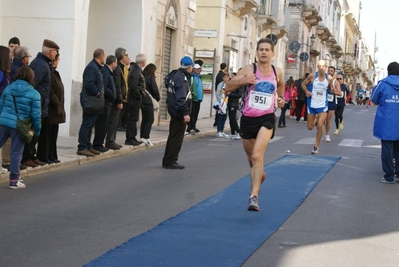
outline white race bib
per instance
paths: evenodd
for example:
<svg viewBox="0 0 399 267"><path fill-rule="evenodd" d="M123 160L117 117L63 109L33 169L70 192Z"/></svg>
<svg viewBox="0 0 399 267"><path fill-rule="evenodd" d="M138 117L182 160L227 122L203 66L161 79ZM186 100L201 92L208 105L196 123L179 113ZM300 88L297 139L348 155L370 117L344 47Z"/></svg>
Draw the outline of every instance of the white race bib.
<svg viewBox="0 0 399 267"><path fill-rule="evenodd" d="M326 90L322 89L313 89L312 94L313 98L314 97L320 98L325 97Z"/></svg>
<svg viewBox="0 0 399 267"><path fill-rule="evenodd" d="M329 102L333 102L334 98L334 95L333 94L329 94L327 95L328 101Z"/></svg>
<svg viewBox="0 0 399 267"><path fill-rule="evenodd" d="M254 108L262 110L268 110L271 108L272 104L272 94L268 93L253 91L250 92L249 101L249 106L252 108Z"/></svg>

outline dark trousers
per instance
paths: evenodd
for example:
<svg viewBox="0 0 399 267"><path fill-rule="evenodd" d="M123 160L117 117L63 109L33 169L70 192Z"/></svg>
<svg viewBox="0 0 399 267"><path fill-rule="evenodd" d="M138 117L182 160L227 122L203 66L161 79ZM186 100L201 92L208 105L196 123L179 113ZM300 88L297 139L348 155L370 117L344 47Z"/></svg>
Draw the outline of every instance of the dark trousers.
<svg viewBox="0 0 399 267"><path fill-rule="evenodd" d="M127 102L123 102L123 107L120 111L120 115L118 119L118 126L125 128L127 128L128 119L129 115L128 103Z"/></svg>
<svg viewBox="0 0 399 267"><path fill-rule="evenodd" d="M281 126L279 125L284 125L285 127L286 123L285 116L286 112L289 108L289 104L287 103L285 103L283 108L281 108L281 113L279 119L278 125Z"/></svg>
<svg viewBox="0 0 399 267"><path fill-rule="evenodd" d="M90 115L83 112L82 117L82 123L79 131L78 142L78 150L82 150L89 149L92 147L91 140L92 129L95 123L97 115Z"/></svg>
<svg viewBox="0 0 399 267"><path fill-rule="evenodd" d="M145 104L141 106L142 118L140 129L140 137L142 138L149 139L152 126L154 122L154 106L151 104Z"/></svg>
<svg viewBox="0 0 399 267"><path fill-rule="evenodd" d="M115 101L112 105L110 113L108 119L107 127L106 132L106 144L111 144L115 143L117 130L119 121L120 119L121 110L119 108L118 110L117 104ZM126 106L125 102L124 105L125 106Z"/></svg>
<svg viewBox="0 0 399 267"><path fill-rule="evenodd" d="M37 148L37 158L41 161L46 163L49 159L50 144L52 133L52 128L50 124L44 124L42 119L42 124L39 139L38 137Z"/></svg>
<svg viewBox="0 0 399 267"><path fill-rule="evenodd" d="M23 152L22 161L22 163L28 160L36 160L36 145L38 141L39 137L40 136L33 136L31 143L27 144L25 144Z"/></svg>
<svg viewBox="0 0 399 267"><path fill-rule="evenodd" d="M186 129L186 124L182 118L176 118L172 117L170 121L169 128L169 133L165 149L165 151L163 159L163 165L169 165L174 164L177 162L179 153L181 149L184 137L185 127Z"/></svg>
<svg viewBox="0 0 399 267"><path fill-rule="evenodd" d="M50 142L49 150L48 159L52 161L54 160L58 160L57 147L57 143L59 128L59 124L52 124L50 125L51 129Z"/></svg>
<svg viewBox="0 0 399 267"><path fill-rule="evenodd" d="M305 101L299 100L297 100L296 103L296 121L299 121L301 117L301 113L303 108L303 106L305 106L304 119L306 122L307 120L307 104L305 99Z"/></svg>
<svg viewBox="0 0 399 267"><path fill-rule="evenodd" d="M104 110L103 114L97 116L95 123L95 136L93 142L93 147L94 149L103 148L104 139L105 139L107 131L107 127L109 118L109 115L111 111L112 106L112 102L106 101L105 100Z"/></svg>
<svg viewBox="0 0 399 267"><path fill-rule="evenodd" d="M200 109L201 102L199 101L192 101L192 105L190 117L190 121L188 124L187 132L188 132L197 128L196 126L196 122L197 122Z"/></svg>
<svg viewBox="0 0 399 267"><path fill-rule="evenodd" d="M336 129L340 128L339 127L339 124L342 123L343 119L343 114L345 106L337 106L334 112L335 114L335 119Z"/></svg>
<svg viewBox="0 0 399 267"><path fill-rule="evenodd" d="M384 178L388 181L394 181L394 177L395 173L398 177L399 175L399 141L391 141L381 140L381 156L382 168L385 174L384 173ZM393 159L395 159L395 164L393 163Z"/></svg>
<svg viewBox="0 0 399 267"><path fill-rule="evenodd" d="M141 107L142 99L132 98L133 99L128 101L128 107L129 115L127 123L126 136L126 141L138 140L136 139L137 133L137 123L139 119L140 107Z"/></svg>
<svg viewBox="0 0 399 267"><path fill-rule="evenodd" d="M239 126L236 118L237 114L238 107L228 106L227 109L229 119L229 123L231 131L231 134L234 135L237 133L239 133Z"/></svg>
<svg viewBox="0 0 399 267"><path fill-rule="evenodd" d="M225 122L227 118L227 114L224 114L218 113L217 120L217 132L222 132L224 131L225 123Z"/></svg>

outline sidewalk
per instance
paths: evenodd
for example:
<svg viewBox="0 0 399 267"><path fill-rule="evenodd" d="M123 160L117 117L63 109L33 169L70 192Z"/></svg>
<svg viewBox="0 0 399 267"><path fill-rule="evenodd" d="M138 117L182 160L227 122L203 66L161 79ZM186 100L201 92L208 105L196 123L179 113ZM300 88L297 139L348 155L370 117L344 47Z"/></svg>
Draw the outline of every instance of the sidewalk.
<svg viewBox="0 0 399 267"><path fill-rule="evenodd" d="M148 149L166 144L169 128L169 122L165 122L162 126L154 126L152 127L150 139L154 145L153 147L148 147L144 144L136 147L132 146L124 145L126 132L118 130L116 143L124 146L119 150L110 150L97 156L93 157L80 156L76 154L77 150L78 140L78 136L60 137L58 139L58 150L57 150L60 163L36 167L36 168L29 167L25 170L21 171L21 178L25 178L43 173L59 170L64 168L76 166L123 155L126 154ZM216 127L213 127L214 117L209 118L199 118L197 122L197 128L200 129L200 133L193 135L187 135L184 139L186 140L203 136L209 136L216 135ZM0 182L8 181L9 177L9 172L0 175ZM230 134L229 125L227 120L225 130L225 134ZM161 166L163 160L159 158L159 165ZM139 139L140 135L136 137Z"/></svg>

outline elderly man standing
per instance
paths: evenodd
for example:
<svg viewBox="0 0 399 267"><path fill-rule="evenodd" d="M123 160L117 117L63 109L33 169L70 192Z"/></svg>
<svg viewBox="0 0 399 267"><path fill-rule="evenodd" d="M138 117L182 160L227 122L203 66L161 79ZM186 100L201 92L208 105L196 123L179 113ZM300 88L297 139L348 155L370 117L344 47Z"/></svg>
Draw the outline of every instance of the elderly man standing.
<svg viewBox="0 0 399 267"><path fill-rule="evenodd" d="M137 123L139 119L140 108L142 103L142 99L145 94L146 84L144 75L141 73L146 65L146 56L140 53L136 57L136 62L131 64L132 66L129 72L128 81L128 89L129 87L128 96L128 108L129 116L127 126L126 135L126 139L125 144L129 145L138 146L144 142L136 140L137 132Z"/></svg>
<svg viewBox="0 0 399 267"><path fill-rule="evenodd" d="M169 133L165 149L162 165L165 169L184 169L185 167L177 162L179 153L181 149L184 137L185 127L190 121L190 117L192 101L190 86L188 82L190 79L194 64L191 58L185 55L180 62L180 68L171 72L171 73L166 76L171 78L167 85L167 101L168 112L171 117L169 127Z"/></svg>
<svg viewBox="0 0 399 267"><path fill-rule="evenodd" d="M83 74L83 85L81 94L81 103L83 108L85 106L84 99L84 94L91 96L100 96L103 91L104 86L103 81L101 69L105 62L106 57L105 53L103 49L96 49L93 54L93 59L86 67ZM83 155L89 157L94 157L94 155L98 155L102 153L92 148L91 140L91 133L97 117L97 115L90 112L88 112L83 109L82 119L82 123L79 132L78 142L78 146L77 155Z"/></svg>
<svg viewBox="0 0 399 267"><path fill-rule="evenodd" d="M42 46L42 52L39 52L34 60L28 65L33 69L35 76L35 88L39 93L41 97L41 115L42 119L49 116L49 104L51 85L52 62L59 52L60 47L53 41L45 39ZM30 144L26 144L24 150L22 162L25 166L35 167L47 164L37 158L44 157L48 154L49 147L47 142L50 136L50 127L46 124L42 124L41 132L39 137L34 136ZM38 146L37 157L36 156L36 143Z"/></svg>

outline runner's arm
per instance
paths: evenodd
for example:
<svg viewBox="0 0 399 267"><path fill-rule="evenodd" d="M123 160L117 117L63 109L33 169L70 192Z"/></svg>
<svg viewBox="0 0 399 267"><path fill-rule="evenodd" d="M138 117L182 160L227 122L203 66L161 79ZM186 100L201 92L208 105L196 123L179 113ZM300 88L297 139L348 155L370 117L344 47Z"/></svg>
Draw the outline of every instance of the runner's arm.
<svg viewBox="0 0 399 267"><path fill-rule="evenodd" d="M310 91L307 89L307 85L314 79L314 74L312 73L313 74L309 74L307 78L301 83L301 87L304 91L307 97L311 96L312 95Z"/></svg>
<svg viewBox="0 0 399 267"><path fill-rule="evenodd" d="M225 88L225 92L229 92L234 91L243 86L249 84L255 84L256 78L255 74L253 72L253 66L254 65L250 64L241 69L237 74L238 75L234 77L229 81L227 82Z"/></svg>

